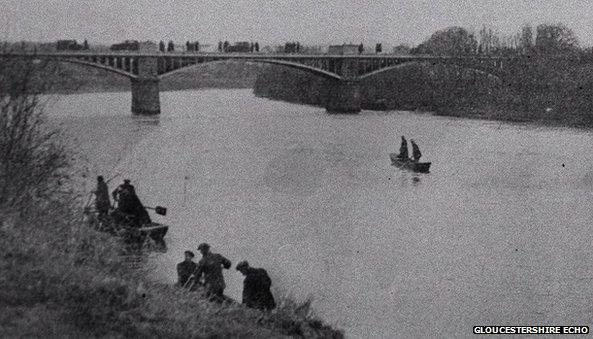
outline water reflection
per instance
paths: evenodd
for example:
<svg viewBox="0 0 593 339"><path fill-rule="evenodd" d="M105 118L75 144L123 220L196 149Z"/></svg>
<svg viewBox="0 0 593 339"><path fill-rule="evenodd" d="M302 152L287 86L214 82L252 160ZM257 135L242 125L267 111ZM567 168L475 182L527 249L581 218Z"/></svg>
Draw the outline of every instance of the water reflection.
<svg viewBox="0 0 593 339"><path fill-rule="evenodd" d="M160 115L136 115L136 114L131 116L132 120L136 122L136 123L140 125L153 126L158 126L160 123Z"/></svg>

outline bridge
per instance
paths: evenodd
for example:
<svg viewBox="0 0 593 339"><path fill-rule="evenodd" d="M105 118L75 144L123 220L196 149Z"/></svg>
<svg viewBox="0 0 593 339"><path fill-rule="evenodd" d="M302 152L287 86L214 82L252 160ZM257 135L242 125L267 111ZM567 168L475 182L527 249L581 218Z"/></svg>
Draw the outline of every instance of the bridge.
<svg viewBox="0 0 593 339"><path fill-rule="evenodd" d="M19 58L48 59L52 61L74 63L102 69L128 77L131 82L132 104L132 112L138 114L160 114L159 80L186 68L198 66L205 63L228 60L240 62L254 62L278 65L301 70L327 79L329 88L326 106L327 112L354 113L361 111L361 95L360 82L364 79L393 69L405 63L419 63L442 64L471 69L501 78L513 70L525 58L521 57L485 57L473 56L463 57L429 56L362 55L312 55L290 54L258 54L190 53L145 53L123 52L100 53L88 52L59 52L55 53L0 53L0 58Z"/></svg>

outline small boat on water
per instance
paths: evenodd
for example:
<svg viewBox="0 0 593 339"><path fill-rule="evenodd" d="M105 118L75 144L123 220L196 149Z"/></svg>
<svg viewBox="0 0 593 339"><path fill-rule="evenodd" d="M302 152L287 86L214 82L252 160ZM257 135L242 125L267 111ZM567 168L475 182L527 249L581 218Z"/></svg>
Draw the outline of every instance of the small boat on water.
<svg viewBox="0 0 593 339"><path fill-rule="evenodd" d="M430 169L431 162L416 162L411 159L405 159L399 158L397 153L390 153L390 158L394 166L404 169L410 170L415 172L424 173L428 173Z"/></svg>
<svg viewBox="0 0 593 339"><path fill-rule="evenodd" d="M124 222L117 222L112 213L108 214L100 214L96 211L89 208L85 208L84 213L86 221L89 225L102 232L105 232L122 238L127 243L144 243L148 237L149 238L160 244L164 242L164 237L168 231L169 226L160 223L152 222L145 224L140 227L136 227Z"/></svg>

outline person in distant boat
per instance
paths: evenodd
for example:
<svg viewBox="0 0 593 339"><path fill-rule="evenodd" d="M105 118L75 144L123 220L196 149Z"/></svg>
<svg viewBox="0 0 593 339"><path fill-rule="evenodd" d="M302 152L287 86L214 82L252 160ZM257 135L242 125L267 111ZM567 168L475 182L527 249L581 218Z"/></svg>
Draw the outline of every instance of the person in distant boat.
<svg viewBox="0 0 593 339"><path fill-rule="evenodd" d="M117 214L123 218L128 220L133 226L139 227L145 224L152 223L149 215L136 194L134 186L130 184L130 179L125 179L123 184L122 184L112 192L114 202L117 202Z"/></svg>
<svg viewBox="0 0 593 339"><path fill-rule="evenodd" d="M401 142L400 151L397 157L400 159L407 160L409 157L408 150L407 141L404 136L401 136Z"/></svg>
<svg viewBox="0 0 593 339"><path fill-rule="evenodd" d="M272 282L265 269L261 268L254 268L250 267L247 261L243 261L237 264L236 269L245 276L242 297L242 304L250 308L265 310L271 310L276 307L275 301L270 289Z"/></svg>
<svg viewBox="0 0 593 339"><path fill-rule="evenodd" d="M189 287L190 283L190 278L197 268L197 264L193 260L195 256L194 253L188 250L183 253L185 257L183 262L178 263L176 267L178 275L178 280L176 285L182 287ZM194 287L193 283L190 288Z"/></svg>
<svg viewBox="0 0 593 339"><path fill-rule="evenodd" d="M419 162L419 161L421 157L421 153L418 146L413 139L412 141L411 139L412 150L413 150L412 154L412 158L414 162Z"/></svg>
<svg viewBox="0 0 593 339"><path fill-rule="evenodd" d="M95 192L94 192L96 197L95 200L95 206L97 210L100 215L108 213L111 206L109 195L109 190L107 184L104 180L103 176L97 176L97 186Z"/></svg>
<svg viewBox="0 0 593 339"><path fill-rule="evenodd" d="M222 269L229 269L231 266L231 262L220 254L210 252L210 245L206 243L203 243L198 246L198 249L201 253L203 257L198 263L196 271L193 275L196 282L199 283L203 277L203 283L210 298L215 301L220 302L224 301L223 293L226 286L223 275Z"/></svg>

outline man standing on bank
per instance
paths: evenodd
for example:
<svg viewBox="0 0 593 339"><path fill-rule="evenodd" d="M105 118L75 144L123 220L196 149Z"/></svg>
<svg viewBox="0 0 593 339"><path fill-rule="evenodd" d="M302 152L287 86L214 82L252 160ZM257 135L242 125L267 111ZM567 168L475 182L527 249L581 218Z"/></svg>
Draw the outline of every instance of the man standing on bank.
<svg viewBox="0 0 593 339"><path fill-rule="evenodd" d="M191 284L191 286L190 289L195 285L190 283L190 278L193 272L195 272L197 268L197 264L192 260L195 256L193 252L189 251L184 252L185 257L184 261L177 264L178 281L176 285L182 287L186 287Z"/></svg>
<svg viewBox="0 0 593 339"><path fill-rule="evenodd" d="M224 280L222 270L223 268L228 269L231 267L231 262L220 254L212 253L210 251L210 247L207 243L203 243L198 246L198 249L201 253L203 257L198 263L195 275L196 282L200 282L203 275L203 283L209 296L215 301L221 302L224 300L223 293L226 286Z"/></svg>
<svg viewBox="0 0 593 339"><path fill-rule="evenodd" d="M111 203L109 197L109 193L107 184L104 180L103 176L97 176L97 186L95 192L96 197L95 201L95 205L97 210L100 215L102 214L104 215L108 213L111 206Z"/></svg>
<svg viewBox="0 0 593 339"><path fill-rule="evenodd" d="M254 268L250 267L247 261L241 261L235 268L245 276L242 297L242 303L248 307L251 308L263 310L270 310L276 307L275 301L270 289L272 282L265 269L259 268Z"/></svg>

